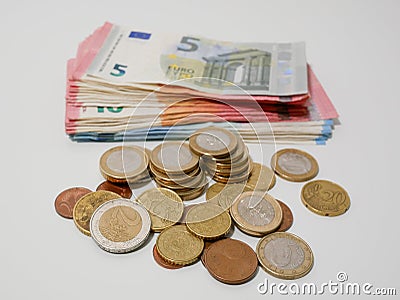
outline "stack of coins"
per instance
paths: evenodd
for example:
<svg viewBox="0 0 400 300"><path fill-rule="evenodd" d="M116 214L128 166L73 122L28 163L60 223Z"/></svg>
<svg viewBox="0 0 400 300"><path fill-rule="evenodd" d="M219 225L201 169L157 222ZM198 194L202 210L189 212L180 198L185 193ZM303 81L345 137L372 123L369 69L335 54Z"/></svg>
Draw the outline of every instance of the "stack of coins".
<svg viewBox="0 0 400 300"><path fill-rule="evenodd" d="M247 148L242 139L238 136L225 129L216 127L208 127L197 131L189 138L189 144L192 151L201 157L202 163L209 174L216 181L222 183L235 183L242 182L247 180L252 170L252 161Z"/></svg>
<svg viewBox="0 0 400 300"><path fill-rule="evenodd" d="M190 151L189 145L187 143L175 142L164 142L153 149L150 158L150 169L154 179L158 186L170 189L177 193L181 198L183 200L191 200L197 198L205 191L207 184L205 173L199 168L199 157Z"/></svg>
<svg viewBox="0 0 400 300"><path fill-rule="evenodd" d="M149 151L144 148L136 146L117 146L106 151L100 158L100 169L101 173L106 180L114 184L124 184L128 183L134 186L148 183L151 179L148 169L149 163Z"/></svg>

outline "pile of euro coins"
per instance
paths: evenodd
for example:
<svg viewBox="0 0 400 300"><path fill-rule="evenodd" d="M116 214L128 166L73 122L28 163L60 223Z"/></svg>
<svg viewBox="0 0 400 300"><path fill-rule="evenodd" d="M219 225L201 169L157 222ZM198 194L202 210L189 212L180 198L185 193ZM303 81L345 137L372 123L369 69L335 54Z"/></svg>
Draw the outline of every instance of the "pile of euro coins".
<svg viewBox="0 0 400 300"><path fill-rule="evenodd" d="M247 147L240 136L234 134L226 129L214 127L208 127L199 130L190 136L189 141L190 149L201 158L201 161L208 173L215 181L225 184L230 183L236 183L246 181L250 175L253 167L252 160L249 154Z"/></svg>
<svg viewBox="0 0 400 300"><path fill-rule="evenodd" d="M114 253L127 253L144 246L152 231L158 234L152 249L153 258L161 266L168 269L179 269L200 260L212 277L226 284L241 284L250 280L256 275L259 264L270 275L284 279L295 279L306 275L313 268L314 256L310 246L298 236L288 232L293 223L294 216L289 206L271 195L268 191L276 184L276 175L288 181L306 182L301 191L301 201L312 212L325 216L336 216L347 211L351 202L347 192L337 184L326 180L311 180L318 175L318 164L310 154L296 149L285 149L277 151L271 159L271 168L259 163L251 163L254 167L244 181L229 183L216 182L208 188L204 173L200 166L200 155L206 154L193 151L190 139L189 144L182 142L166 142L155 147L152 151L136 146L113 147L100 157L100 170L106 180L97 187L96 191L81 187L71 188L60 193L55 200L56 211L65 218L72 218L79 231L88 236L103 250ZM235 228L259 240L255 249L243 242L230 237ZM148 188L136 197L132 197L131 187L151 182L152 177L157 186ZM183 202L199 197L206 190L206 202L187 204ZM227 145L229 141L221 133L218 137ZM229 146L229 153L235 153L237 146ZM215 159L215 151L210 159ZM201 186L201 191L195 190Z"/></svg>

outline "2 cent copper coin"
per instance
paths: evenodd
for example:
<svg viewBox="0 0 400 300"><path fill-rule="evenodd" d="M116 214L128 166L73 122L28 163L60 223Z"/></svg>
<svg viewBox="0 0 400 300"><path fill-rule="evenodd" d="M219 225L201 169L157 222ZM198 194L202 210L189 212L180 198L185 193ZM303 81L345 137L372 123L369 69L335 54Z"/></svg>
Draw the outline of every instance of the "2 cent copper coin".
<svg viewBox="0 0 400 300"><path fill-rule="evenodd" d="M253 249L248 245L241 241L229 238L220 240L213 243L208 247L205 253L204 262L206 268L215 279L227 284L241 284L250 280L256 274L258 263L257 256Z"/></svg>
<svg viewBox="0 0 400 300"><path fill-rule="evenodd" d="M120 195L122 197L128 199L130 199L132 195L132 191L129 185L129 184L124 183L118 184L113 183L108 181L104 181L97 187L96 191L103 190L110 191Z"/></svg>
<svg viewBox="0 0 400 300"><path fill-rule="evenodd" d="M204 241L204 247L203 252L200 258L202 262L202 263L205 267L205 260L206 254L208 250L208 249L211 245L214 242L212 241Z"/></svg>
<svg viewBox="0 0 400 300"><path fill-rule="evenodd" d="M159 254L157 250L156 244L155 246L154 244L153 251L153 257L156 263L162 267L168 269L178 269L183 267L182 265L178 265L172 264L163 259Z"/></svg>
<svg viewBox="0 0 400 300"><path fill-rule="evenodd" d="M282 221L280 225L276 230L278 232L282 232L286 231L292 226L293 222L293 216L292 212L288 206L283 202L277 199L276 199L280 206L281 206L282 212Z"/></svg>
<svg viewBox="0 0 400 300"><path fill-rule="evenodd" d="M65 190L58 195L55 200L55 209L57 213L61 216L65 218L72 219L73 217L73 209L77 201L83 196L93 191L83 187L74 187Z"/></svg>

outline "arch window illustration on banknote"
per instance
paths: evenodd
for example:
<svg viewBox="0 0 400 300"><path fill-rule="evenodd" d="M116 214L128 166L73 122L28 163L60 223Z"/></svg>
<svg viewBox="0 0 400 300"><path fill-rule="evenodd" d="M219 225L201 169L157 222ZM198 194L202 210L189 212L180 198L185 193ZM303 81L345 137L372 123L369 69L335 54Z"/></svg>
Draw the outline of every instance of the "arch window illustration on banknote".
<svg viewBox="0 0 400 300"><path fill-rule="evenodd" d="M271 65L271 53L266 51L262 51L255 49L245 49L247 50L236 51L203 58L206 62L203 74L203 78L197 83L201 85L221 86L223 84L233 83L246 90L257 89L261 88L268 89L269 85Z"/></svg>

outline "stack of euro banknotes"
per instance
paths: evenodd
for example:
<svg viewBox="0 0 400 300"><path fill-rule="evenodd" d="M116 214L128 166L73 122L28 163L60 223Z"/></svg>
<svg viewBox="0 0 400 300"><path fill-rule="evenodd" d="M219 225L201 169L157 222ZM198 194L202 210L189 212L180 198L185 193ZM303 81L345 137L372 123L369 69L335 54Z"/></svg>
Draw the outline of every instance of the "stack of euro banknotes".
<svg viewBox="0 0 400 300"><path fill-rule="evenodd" d="M323 144L332 137L334 125L338 123L338 114L306 59L304 42L284 43L239 43L213 40L195 35L152 32L105 23L79 45L75 58L69 59L67 67L66 116L65 124L66 132L73 141L111 142L173 139L178 140L186 139L197 129L208 126L220 126L239 133L248 142L304 143Z"/></svg>

